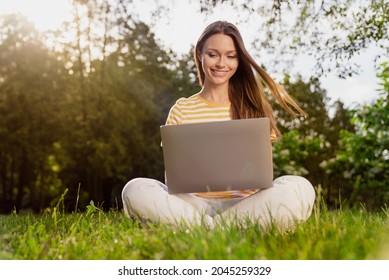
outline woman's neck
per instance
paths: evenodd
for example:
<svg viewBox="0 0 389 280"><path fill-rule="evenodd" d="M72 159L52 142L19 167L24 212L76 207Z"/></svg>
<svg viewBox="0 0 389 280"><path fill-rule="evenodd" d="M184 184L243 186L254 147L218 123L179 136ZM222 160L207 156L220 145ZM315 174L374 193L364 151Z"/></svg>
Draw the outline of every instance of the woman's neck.
<svg viewBox="0 0 389 280"><path fill-rule="evenodd" d="M227 104L230 102L228 92L228 83L227 85L213 86L207 86L206 83L200 92L200 96L207 101L211 103L222 104Z"/></svg>

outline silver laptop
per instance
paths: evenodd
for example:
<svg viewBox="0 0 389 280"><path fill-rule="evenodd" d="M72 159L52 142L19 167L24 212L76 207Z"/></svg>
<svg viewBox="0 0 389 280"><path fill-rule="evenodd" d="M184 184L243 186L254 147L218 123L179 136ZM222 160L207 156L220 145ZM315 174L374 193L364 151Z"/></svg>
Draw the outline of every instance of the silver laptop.
<svg viewBox="0 0 389 280"><path fill-rule="evenodd" d="M268 118L245 119L174 125L164 125L160 127L167 186L170 194L202 192L223 191L241 189L252 189L267 188L271 186L273 179L272 151L270 139L270 123Z"/></svg>

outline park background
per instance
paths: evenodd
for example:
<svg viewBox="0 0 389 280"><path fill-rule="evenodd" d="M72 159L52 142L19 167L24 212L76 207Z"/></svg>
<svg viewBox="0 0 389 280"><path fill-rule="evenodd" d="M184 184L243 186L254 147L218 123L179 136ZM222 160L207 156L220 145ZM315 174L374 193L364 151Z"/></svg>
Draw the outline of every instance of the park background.
<svg viewBox="0 0 389 280"><path fill-rule="evenodd" d="M388 31L389 3L385 1L221 1L214 0L186 1L74 0L61 7L62 1L9 1L16 3L29 3L30 17L20 13L8 13L1 9L0 26L0 212L5 214L27 210L39 213L56 205L62 196L67 210L83 209L92 202L105 210L121 208L120 193L126 182L135 177L148 177L163 180L163 161L158 127L165 122L169 109L177 98L194 94L199 90L191 47L207 23L217 19L229 20L241 27L246 44L256 60L275 77L309 114L309 118L292 120L275 106L283 139L273 145L275 175L296 174L308 178L329 208L363 207L368 210L386 208L389 198L389 104ZM67 12L63 22L54 28L39 25L39 20L49 16L54 3ZM373 67L368 68L355 64L361 56ZM32 2L47 4L33 6Z"/></svg>

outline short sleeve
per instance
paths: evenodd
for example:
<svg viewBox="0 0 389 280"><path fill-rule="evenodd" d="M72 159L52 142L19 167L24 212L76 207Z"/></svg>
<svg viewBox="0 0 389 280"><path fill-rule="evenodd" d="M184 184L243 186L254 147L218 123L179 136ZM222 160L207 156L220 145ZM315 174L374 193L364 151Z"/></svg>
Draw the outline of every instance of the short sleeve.
<svg viewBox="0 0 389 280"><path fill-rule="evenodd" d="M180 100L182 99L179 99L171 108L168 115L166 122L166 125L172 125L181 124L182 122L182 115L180 105Z"/></svg>
<svg viewBox="0 0 389 280"><path fill-rule="evenodd" d="M176 102L171 108L170 110L165 124L168 125L172 125L181 124L182 122L182 116L179 102L180 100L180 99L176 101ZM161 148L163 145L162 140L161 142Z"/></svg>

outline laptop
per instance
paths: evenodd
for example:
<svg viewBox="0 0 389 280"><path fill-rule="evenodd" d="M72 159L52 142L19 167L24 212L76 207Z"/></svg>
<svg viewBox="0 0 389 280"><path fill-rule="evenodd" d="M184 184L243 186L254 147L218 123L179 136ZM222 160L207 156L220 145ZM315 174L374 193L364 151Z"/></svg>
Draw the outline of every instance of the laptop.
<svg viewBox="0 0 389 280"><path fill-rule="evenodd" d="M166 183L170 194L222 191L267 188L272 185L273 177L272 149L270 139L270 122L268 118L253 118L251 119L244 119L176 125L164 125L160 127L163 155L166 175Z"/></svg>

